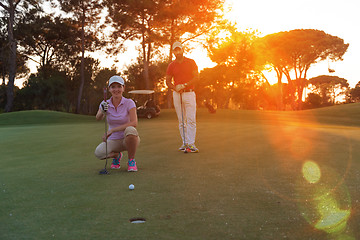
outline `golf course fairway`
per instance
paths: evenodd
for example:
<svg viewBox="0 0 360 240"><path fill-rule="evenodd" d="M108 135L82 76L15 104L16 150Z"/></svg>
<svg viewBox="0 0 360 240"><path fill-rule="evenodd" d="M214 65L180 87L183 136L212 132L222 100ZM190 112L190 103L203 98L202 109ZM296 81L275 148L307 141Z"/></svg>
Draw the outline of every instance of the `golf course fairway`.
<svg viewBox="0 0 360 240"><path fill-rule="evenodd" d="M104 167L104 162L96 159L94 155L95 147L100 143L104 130L104 122L96 122L95 117L48 111L26 111L0 114L0 239L146 239L151 240L168 239L300 239L360 239L360 104L348 104L325 108L294 112L227 110L218 109L216 114L210 114L206 109L198 108L196 145L201 152L187 154L177 151L181 144L176 114L173 109L163 110L158 118L150 119L139 119L138 130L142 141L136 155L139 172L127 173L125 153L120 170L110 170L110 175L98 175L99 170ZM131 223L131 219L140 219L139 223ZM129 184L134 184L134 190L129 190Z"/></svg>

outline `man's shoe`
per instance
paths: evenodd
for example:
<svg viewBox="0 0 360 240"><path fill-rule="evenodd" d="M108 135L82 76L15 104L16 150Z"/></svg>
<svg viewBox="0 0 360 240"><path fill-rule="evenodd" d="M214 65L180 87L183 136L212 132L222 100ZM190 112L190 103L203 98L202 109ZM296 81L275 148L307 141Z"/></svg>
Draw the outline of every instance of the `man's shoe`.
<svg viewBox="0 0 360 240"><path fill-rule="evenodd" d="M187 151L192 153L196 153L199 152L198 148L193 144L189 144L187 147Z"/></svg>
<svg viewBox="0 0 360 240"><path fill-rule="evenodd" d="M184 151L186 149L186 145L183 144L178 150L179 151Z"/></svg>
<svg viewBox="0 0 360 240"><path fill-rule="evenodd" d="M138 171L136 164L135 159L131 159L133 160L129 160L128 163L128 172L134 172Z"/></svg>
<svg viewBox="0 0 360 240"><path fill-rule="evenodd" d="M111 169L120 169L120 161L122 157L123 154L120 152L118 156L119 157L114 158L112 163L111 165Z"/></svg>

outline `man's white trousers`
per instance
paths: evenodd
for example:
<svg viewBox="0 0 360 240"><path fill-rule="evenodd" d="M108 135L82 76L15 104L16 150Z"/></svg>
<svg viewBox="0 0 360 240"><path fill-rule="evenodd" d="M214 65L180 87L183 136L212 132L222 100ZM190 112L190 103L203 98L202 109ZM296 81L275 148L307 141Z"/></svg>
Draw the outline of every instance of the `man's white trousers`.
<svg viewBox="0 0 360 240"><path fill-rule="evenodd" d="M182 141L184 141L184 137L183 135L185 131L185 143L188 144L193 144L195 143L196 133L196 96L195 92L185 92L181 93L182 103L182 105L180 101L180 93L174 91L173 94L173 100L179 123L179 127L180 135L182 139ZM184 111L181 111L181 105L182 106L182 110ZM182 119L184 122L184 126L183 125ZM183 126L184 130L183 132Z"/></svg>

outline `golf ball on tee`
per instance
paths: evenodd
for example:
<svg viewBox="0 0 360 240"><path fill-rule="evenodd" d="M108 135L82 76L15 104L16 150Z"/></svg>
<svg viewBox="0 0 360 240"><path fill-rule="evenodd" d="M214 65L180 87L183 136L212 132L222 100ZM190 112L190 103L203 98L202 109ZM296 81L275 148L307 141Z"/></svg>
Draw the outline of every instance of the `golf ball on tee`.
<svg viewBox="0 0 360 240"><path fill-rule="evenodd" d="M130 184L129 187L130 190L134 190L135 186L132 184Z"/></svg>

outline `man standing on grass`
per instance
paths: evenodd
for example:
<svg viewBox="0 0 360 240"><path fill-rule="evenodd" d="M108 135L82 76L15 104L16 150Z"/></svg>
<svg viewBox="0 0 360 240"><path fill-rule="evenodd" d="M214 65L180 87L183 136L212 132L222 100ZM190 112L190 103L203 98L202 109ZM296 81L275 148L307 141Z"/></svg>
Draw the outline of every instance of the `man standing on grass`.
<svg viewBox="0 0 360 240"><path fill-rule="evenodd" d="M171 46L176 59L168 65L166 76L166 83L169 88L173 90L173 100L179 123L179 129L181 138L183 143L179 149L179 151L183 151L186 149L191 152L199 152L195 145L196 129L196 96L194 90L194 84L198 79L198 68L194 60L183 56L183 47L180 42L176 42ZM171 83L173 79L175 83Z"/></svg>

